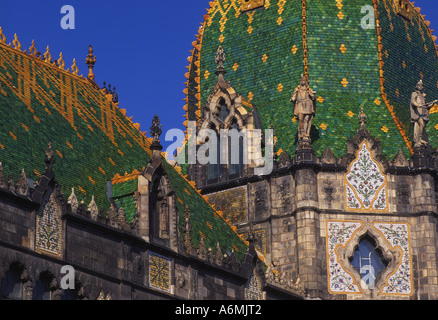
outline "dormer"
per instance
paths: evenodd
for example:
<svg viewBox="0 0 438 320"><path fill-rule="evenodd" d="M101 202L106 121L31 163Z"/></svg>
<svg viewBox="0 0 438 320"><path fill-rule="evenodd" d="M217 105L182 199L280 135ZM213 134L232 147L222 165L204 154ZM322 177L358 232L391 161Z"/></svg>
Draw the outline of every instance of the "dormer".
<svg viewBox="0 0 438 320"><path fill-rule="evenodd" d="M392 0L394 1L396 13L408 20L410 21L412 17L412 12L413 8L409 1L407 0Z"/></svg>
<svg viewBox="0 0 438 320"><path fill-rule="evenodd" d="M242 12L246 12L251 10L263 7L264 5L265 0L239 0L241 4L241 10Z"/></svg>

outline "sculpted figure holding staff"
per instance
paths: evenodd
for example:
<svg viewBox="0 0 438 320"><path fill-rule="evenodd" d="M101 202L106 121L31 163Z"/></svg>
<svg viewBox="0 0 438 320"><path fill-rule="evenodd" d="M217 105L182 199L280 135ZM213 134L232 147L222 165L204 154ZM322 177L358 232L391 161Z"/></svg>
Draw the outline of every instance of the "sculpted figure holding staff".
<svg viewBox="0 0 438 320"><path fill-rule="evenodd" d="M410 108L411 114L411 121L414 125L414 147L419 148L428 144L423 138L425 134L425 130L426 126L429 121L429 112L432 107L438 102L438 100L428 103L426 101L426 95L427 94L423 93L424 87L422 80L420 80L416 87L416 91L412 93L411 100Z"/></svg>
<svg viewBox="0 0 438 320"><path fill-rule="evenodd" d="M292 97L290 101L294 104L294 115L298 118L299 122L298 138L300 143L304 142L309 143L311 142L310 136L310 132L313 118L315 117L316 111L316 93L309 87L307 79L303 74L301 77L300 85L295 89Z"/></svg>

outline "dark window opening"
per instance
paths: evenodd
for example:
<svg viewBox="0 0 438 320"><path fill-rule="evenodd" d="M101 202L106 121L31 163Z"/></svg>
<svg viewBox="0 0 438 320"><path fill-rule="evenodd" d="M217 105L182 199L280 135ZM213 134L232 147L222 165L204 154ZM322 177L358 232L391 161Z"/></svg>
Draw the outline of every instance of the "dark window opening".
<svg viewBox="0 0 438 320"><path fill-rule="evenodd" d="M48 272L43 272L35 283L32 300L51 300L52 298L52 293L50 289L50 285L54 277L53 275Z"/></svg>
<svg viewBox="0 0 438 320"><path fill-rule="evenodd" d="M350 261L354 268L358 271L360 275L362 280L366 283L369 289L374 289L377 282L381 273L385 270L389 263L384 257L382 252L377 246L376 242L369 236L365 236L360 240L359 244L356 248L353 257L350 258Z"/></svg>
<svg viewBox="0 0 438 320"><path fill-rule="evenodd" d="M244 141L243 137L239 137L238 147L234 146L231 137L228 137L227 146L223 146L228 148L227 157L225 160L221 159L222 152L220 135L217 133L217 145L216 153L217 157L215 163L209 163L207 166L207 176L208 184L216 183L226 173L228 179L232 179L240 177L244 169ZM222 102L218 116L218 120L223 124L229 115L229 111L226 105ZM234 119L231 129L239 130L239 126ZM212 127L213 130L217 131L217 128ZM236 159L236 151L238 151L237 160ZM206 156L209 156L208 152Z"/></svg>
<svg viewBox="0 0 438 320"><path fill-rule="evenodd" d="M1 300L23 300L23 284L20 277L21 271L11 266L11 269L6 273L4 278L1 284Z"/></svg>
<svg viewBox="0 0 438 320"><path fill-rule="evenodd" d="M243 137L239 137L238 156L238 163L233 163L232 158L233 154L232 153L232 143L233 143L231 138L228 138L228 154L229 172L230 178L238 177L244 169L244 154L243 156L244 148L244 141ZM239 128L237 122L233 122L233 129L239 130Z"/></svg>

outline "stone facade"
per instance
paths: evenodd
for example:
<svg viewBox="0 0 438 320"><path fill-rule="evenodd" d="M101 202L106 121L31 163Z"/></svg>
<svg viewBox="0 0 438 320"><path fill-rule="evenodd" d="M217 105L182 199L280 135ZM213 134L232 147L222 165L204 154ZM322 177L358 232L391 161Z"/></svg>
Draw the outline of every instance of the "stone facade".
<svg viewBox="0 0 438 320"><path fill-rule="evenodd" d="M196 248L190 239L191 220L189 211L185 212L186 221L181 229L177 228L179 216L176 204L169 201L170 229L176 230L174 241L166 241L167 236L158 236L149 224L143 224L137 219L131 224L127 223L123 209L96 212L95 204L78 204L73 190L68 200L63 197L52 168L52 161L46 160L47 167L42 177L26 195L16 194L16 185L11 182L0 189L0 226L0 278L2 299L93 300L145 300L166 299L217 300L240 299L275 299L279 297L289 299L303 299L305 294L301 286L284 283L258 257L254 248L253 231L248 234L248 249L241 260L232 252L222 252L219 242L216 248L207 248L203 242ZM39 226L53 226L48 220L60 222L59 238L51 238L51 244L44 249L56 248L60 251L46 250L40 248L48 243L40 241L41 236L47 234ZM62 286L62 266L73 266L75 273L75 290L64 290ZM138 190L144 198L149 194L140 189L149 188L148 172L153 172L147 167L140 180ZM58 210L59 216L46 217L43 213L50 202ZM138 217L150 217L149 206L138 206ZM154 181L166 181L163 171L158 170L152 175Z"/></svg>
<svg viewBox="0 0 438 320"><path fill-rule="evenodd" d="M425 84L428 101L438 97L436 82L437 61L436 40L421 10L409 1L376 0L361 2L293 1L265 2L262 9L249 11L236 5L237 0L218 0L211 3L195 42L188 68L185 111L188 120L202 123L205 119L203 107L210 101L217 79L211 74L215 67L214 53L220 45L229 55L226 77L235 92L242 95L248 109L254 116L255 129L274 128L277 155L273 172L267 176L255 176L243 169L237 178L221 175L214 181L205 180L205 166L188 166L188 175L211 201L219 206L230 190L239 188L247 190L246 217L234 222L237 232L245 235L252 230L257 234L255 248L264 258L265 263L283 276L289 276L303 284L308 297L326 299L437 299L437 157L437 106L430 103L421 107L430 109L424 140L426 146L419 147L413 140L414 132L409 107L410 96L420 78ZM305 76L310 87L316 91L317 110L310 133L311 145L302 145L298 132L303 119L294 115L293 105L288 102L299 81L301 73ZM369 28L355 22L364 20L365 5L370 10ZM238 203L229 197L230 207ZM258 1L248 1L249 8Z"/></svg>
<svg viewBox="0 0 438 320"><path fill-rule="evenodd" d="M277 129L273 172L257 176L261 150L252 147L246 151L254 161L244 165L196 164L181 168L166 162L161 154L159 118L155 116L149 140L118 106L117 94L95 84L92 70L96 61L91 46L87 60L90 72L87 80L61 69L49 59L40 59L34 46L30 54L21 51L17 37L11 46L0 36L0 54L2 59L1 100L5 117L30 134L19 138L18 131L0 130L1 148L9 169L20 165L33 170L39 181L28 180L24 168L17 181L0 169L0 299L32 300L148 300L169 299L194 300L319 299L332 300L381 299L438 300L438 156L435 133L424 146L412 146L406 129L409 123L404 99L408 88L419 76L431 85L432 94L436 94L436 66L435 41L423 16L407 1L402 1L410 11L390 0L366 1L375 11L377 30L359 30L359 24L345 26L342 22L359 21L363 2L328 6L321 1L280 1L275 5L269 1L213 1L194 45L187 76L186 103L188 137L195 137L198 150L208 144L206 137L191 135L189 121L196 121L198 130L209 129L216 135L223 129L250 130L268 128ZM318 106L314 123L304 140L294 136L302 120L291 117L288 90L304 67L305 78L325 96L315 96ZM49 131L58 149L47 148L44 173L37 171L43 167L25 154L37 154ZM74 289L64 289L61 268L71 266L75 271ZM415 51L424 63L421 67L413 56L400 57L400 47ZM32 113L35 129L21 122L23 108ZM339 43L340 47L329 51L319 43L322 38L325 43ZM366 105L369 122L362 107L357 124L353 117L359 106ZM72 138L84 140L88 143L79 151L80 142L72 144ZM431 116L430 128L438 129L436 116ZM225 60L225 49L231 51L231 59ZM220 41L215 60L211 54ZM55 153L61 166L54 167ZM68 100L67 113L64 109L65 96ZM29 86L24 95L18 89ZM91 116L90 110L103 118ZM418 28L409 27L405 19ZM216 63L216 79L212 76Z"/></svg>
<svg viewBox="0 0 438 320"><path fill-rule="evenodd" d="M312 298L333 299L437 299L437 246L438 236L437 232L436 179L435 153L431 149L428 156L415 154L410 161L400 152L395 159L387 159L381 155L380 142L372 137L363 124L355 136L348 140L346 147L347 153L342 159L336 159L328 148L321 158L314 157L312 149L306 151L309 162L298 155L292 158L284 153L278 157L274 171L271 175L254 179L240 179L240 185L247 187L248 207L247 223L236 223L239 233L246 233L251 228L265 235L263 248L256 242L256 249L263 252L266 264L276 267L280 275L289 275L302 283L308 296ZM390 262L376 280L375 287L371 289L364 282L365 276L354 269L351 263L354 253L361 240L367 237L373 238L383 258ZM375 192L367 192L378 200L382 193L384 206L378 207L369 202L367 208L362 204L356 208L349 206L350 192L345 188L350 188L356 196L361 196L347 181L355 169L359 178L356 188L372 187L370 182L360 185L360 181L378 181ZM203 189L206 194L212 190L221 193L215 185ZM424 167L417 166L415 157L420 157ZM355 166L361 160L365 173Z"/></svg>

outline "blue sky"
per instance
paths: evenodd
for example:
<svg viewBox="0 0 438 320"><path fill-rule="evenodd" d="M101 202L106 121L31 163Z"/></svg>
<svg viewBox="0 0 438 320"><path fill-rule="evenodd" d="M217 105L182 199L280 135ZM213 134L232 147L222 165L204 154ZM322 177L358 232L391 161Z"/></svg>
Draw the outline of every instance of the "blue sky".
<svg viewBox="0 0 438 320"><path fill-rule="evenodd" d="M140 123L142 131L148 131L154 114L157 113L161 119L164 131L173 128L185 129L183 125L184 86L187 60L201 22L209 4L209 0L190 0L148 1L56 0L0 0L0 24L9 42L16 32L23 48L28 48L34 38L38 50L43 53L48 44L54 59L62 51L67 68L75 57L81 74L86 75L88 70L85 64L85 58L88 52L88 46L92 43L97 59L95 69L96 81L100 86L105 81L116 87L119 95L120 107L127 109L128 116L133 116L133 121ZM431 23L431 28L437 30L434 34L438 36L438 0L416 0L415 5L422 8L422 12ZM63 16L60 12L63 5L72 5L75 10L75 30L63 30L59 24Z"/></svg>
<svg viewBox="0 0 438 320"><path fill-rule="evenodd" d="M61 51L67 68L72 65L73 58L76 58L80 73L86 76L88 71L85 61L89 44L93 45L97 60L94 71L97 83L101 86L106 81L117 88L121 108L127 109L127 116L133 116L133 121L141 124L141 131L149 131L153 117L157 113L162 120L163 132L171 128L183 128L184 85L187 61L196 34L208 6L208 0L170 1L148 1L56 0L0 0L0 24L9 43L16 32L23 49L29 48L34 38L38 51L44 53L48 44L53 58L58 58ZM63 16L60 12L63 5L72 5L75 10L75 30L63 30L59 24Z"/></svg>

